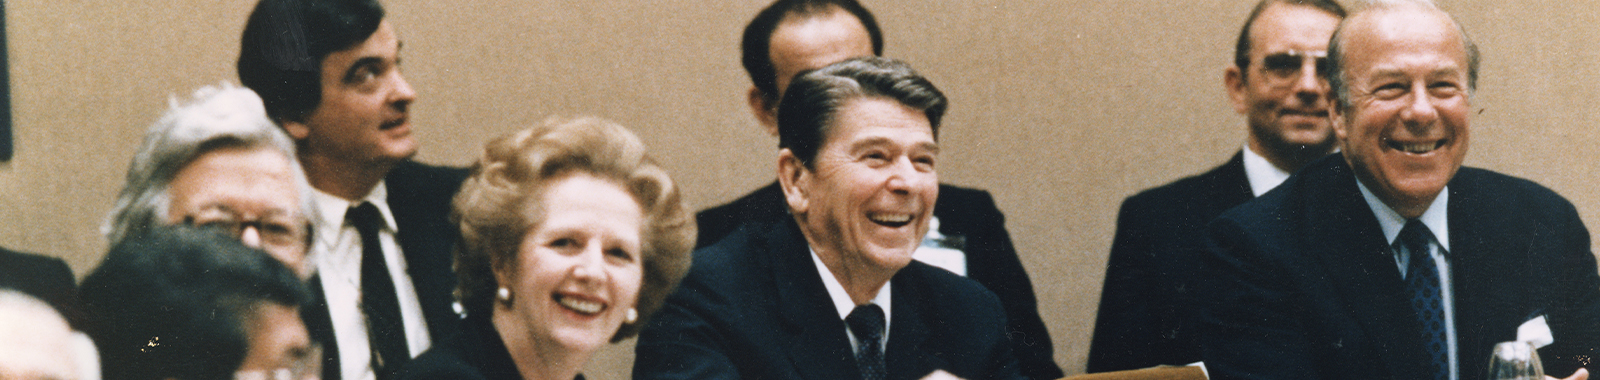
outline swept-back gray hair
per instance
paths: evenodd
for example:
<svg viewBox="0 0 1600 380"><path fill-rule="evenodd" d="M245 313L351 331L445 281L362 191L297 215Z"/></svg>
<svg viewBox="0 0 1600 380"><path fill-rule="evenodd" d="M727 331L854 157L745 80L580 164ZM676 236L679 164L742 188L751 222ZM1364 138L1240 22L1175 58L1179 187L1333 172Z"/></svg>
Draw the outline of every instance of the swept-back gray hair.
<svg viewBox="0 0 1600 380"><path fill-rule="evenodd" d="M129 165L124 186L102 229L110 245L115 245L126 237L139 235L153 226L161 225L167 220L170 201L169 186L178 172L197 157L220 148L269 149L283 154L290 161L299 193L301 212L307 219L316 218L311 201L311 189L296 158L294 142L268 117L260 97L251 90L225 82L218 85L202 87L194 92L190 101L183 102L174 97L167 112L148 129L140 148Z"/></svg>

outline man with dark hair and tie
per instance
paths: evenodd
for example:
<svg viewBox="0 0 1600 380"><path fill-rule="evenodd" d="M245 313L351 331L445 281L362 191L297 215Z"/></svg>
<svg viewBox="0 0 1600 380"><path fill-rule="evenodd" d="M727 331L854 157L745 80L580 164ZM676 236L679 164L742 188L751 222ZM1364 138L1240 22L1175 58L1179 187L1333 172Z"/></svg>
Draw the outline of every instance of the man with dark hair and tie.
<svg viewBox="0 0 1600 380"><path fill-rule="evenodd" d="M450 200L466 176L465 170L424 165L410 160L417 150L407 112L416 95L400 71L401 40L375 0L261 0L246 23L237 69L242 83L260 94L269 116L295 140L299 160L312 187L316 210L312 249L317 274L311 284L321 302L304 310L309 331L325 346L324 379L389 379L402 364L456 331L459 319L452 307L451 292L454 286L450 253L457 234L448 219Z"/></svg>
<svg viewBox="0 0 1600 380"><path fill-rule="evenodd" d="M941 183L930 230L914 258L971 278L998 296L1009 317L1007 331L1025 375L1038 379L1056 379L1064 375L1054 359L1051 338L1039 314L1032 285L1005 228L1004 217L989 192ZM780 99L796 74L850 58L882 55L884 42L878 23L871 13L856 0L777 0L758 13L747 26L742 36L742 62L753 85L746 95L750 110L768 134L779 137L777 115ZM790 219L778 182L773 183L731 202L703 210L696 215L699 229L697 248L712 245L747 223L769 224Z"/></svg>
<svg viewBox="0 0 1600 380"><path fill-rule="evenodd" d="M1262 0L1255 6L1238 34L1233 64L1225 69L1223 85L1236 111L1246 117L1248 136L1244 147L1226 163L1207 172L1144 191L1125 200L1120 209L1115 236L1109 256L1087 367L1089 373L1137 369L1161 365L1183 365L1200 361L1200 346L1192 323L1198 312L1194 299L1192 274L1205 247L1205 225L1224 211L1270 191L1302 166L1335 150L1336 141L1327 118L1327 87L1319 64L1325 61L1328 39L1346 11L1333 0Z"/></svg>
<svg viewBox="0 0 1600 380"><path fill-rule="evenodd" d="M1023 379L1005 331L1006 314L998 299L976 282L911 258L927 231L939 190L936 168L939 150L935 134L948 103L942 93L903 62L882 58L861 56L797 76L779 107L780 149L776 162L783 199L791 217L786 220L743 226L716 244L696 251L689 274L640 335L633 374L636 379L907 379L943 372L968 379Z"/></svg>
<svg viewBox="0 0 1600 380"><path fill-rule="evenodd" d="M1477 49L1460 25L1449 15L1425 0L1381 0L1343 20L1328 51L1332 123L1344 152L1311 163L1272 192L1225 213L1210 224L1208 254L1202 258L1200 333L1205 364L1212 379L1484 379L1493 345L1506 341L1527 341L1537 346L1547 374L1583 379L1600 343L1600 282L1588 232L1572 204L1550 190L1526 180L1461 165L1469 147L1471 106L1479 66Z"/></svg>

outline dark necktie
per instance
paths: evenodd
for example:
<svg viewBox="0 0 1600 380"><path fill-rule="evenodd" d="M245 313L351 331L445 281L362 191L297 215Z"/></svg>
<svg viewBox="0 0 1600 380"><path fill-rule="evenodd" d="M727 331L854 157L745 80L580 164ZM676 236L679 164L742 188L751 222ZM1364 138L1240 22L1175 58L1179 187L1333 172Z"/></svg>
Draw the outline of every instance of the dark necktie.
<svg viewBox="0 0 1600 380"><path fill-rule="evenodd" d="M846 323L859 342L856 359L864 380L882 380L886 378L886 369L881 345L885 324L884 314L881 308L875 304L858 305L846 318Z"/></svg>
<svg viewBox="0 0 1600 380"><path fill-rule="evenodd" d="M1428 367L1432 380L1444 380L1449 377L1448 342L1441 290L1440 274L1434 261L1429 253L1429 243L1432 237L1431 232L1422 222L1411 218L1403 228L1398 237L1397 243L1405 247L1409 255L1409 263L1407 267L1406 288L1410 296L1411 304L1420 323L1424 352L1431 361Z"/></svg>
<svg viewBox="0 0 1600 380"><path fill-rule="evenodd" d="M347 221L355 226L361 236L362 245L361 284L361 308L367 324L367 332L371 354L371 366L378 380L393 379L400 366L410 359L410 355L394 283L387 268L382 247L378 235L380 228L384 223L378 209L370 203L365 202L347 211Z"/></svg>

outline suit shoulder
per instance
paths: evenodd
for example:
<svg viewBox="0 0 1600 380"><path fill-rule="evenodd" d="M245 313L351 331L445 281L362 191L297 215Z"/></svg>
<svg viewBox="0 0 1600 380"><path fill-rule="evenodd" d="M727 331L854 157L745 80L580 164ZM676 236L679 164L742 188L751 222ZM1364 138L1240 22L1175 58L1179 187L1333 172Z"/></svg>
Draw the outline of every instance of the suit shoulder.
<svg viewBox="0 0 1600 380"><path fill-rule="evenodd" d="M981 284L969 278L961 276L937 267L914 260L901 270L907 274L905 278L912 279L908 285L916 286L932 294L937 303L965 308L975 306L982 306L975 309L991 311L1003 317L1004 312L997 296Z"/></svg>
<svg viewBox="0 0 1600 380"><path fill-rule="evenodd" d="M400 163L386 175L385 180L389 184L391 193L420 196L424 197L453 196L470 173L468 169L463 168L431 165L408 160Z"/></svg>
<svg viewBox="0 0 1600 380"><path fill-rule="evenodd" d="M1555 212L1576 214L1576 209L1568 200L1551 189L1530 180L1478 168L1462 167L1450 185L1452 202L1459 197L1461 201L1476 205L1508 207L1523 211Z"/></svg>

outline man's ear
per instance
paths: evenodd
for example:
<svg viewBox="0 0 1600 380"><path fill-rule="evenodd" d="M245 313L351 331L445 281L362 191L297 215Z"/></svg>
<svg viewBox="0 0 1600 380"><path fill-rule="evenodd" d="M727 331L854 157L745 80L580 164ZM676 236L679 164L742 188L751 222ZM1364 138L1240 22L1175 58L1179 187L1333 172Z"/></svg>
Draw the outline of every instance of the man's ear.
<svg viewBox="0 0 1600 380"><path fill-rule="evenodd" d="M1247 85L1244 75L1240 68L1235 65L1229 65L1224 74L1224 86L1231 103L1236 112L1240 114L1248 114L1250 105L1246 101Z"/></svg>
<svg viewBox="0 0 1600 380"><path fill-rule="evenodd" d="M1344 112L1346 111L1337 99L1333 97L1334 93L1330 90L1327 95L1329 100L1328 114L1330 123L1335 133L1336 139L1342 143L1346 139L1347 135Z"/></svg>
<svg viewBox="0 0 1600 380"><path fill-rule="evenodd" d="M283 121L281 124L286 133L294 140L298 142L308 137L310 132L308 126L302 122L290 121Z"/></svg>
<svg viewBox="0 0 1600 380"><path fill-rule="evenodd" d="M780 150L778 161L778 179L780 187L783 192L791 213L798 215L803 214L808 206L808 198L813 174L787 147Z"/></svg>
<svg viewBox="0 0 1600 380"><path fill-rule="evenodd" d="M747 101L752 113L763 126L769 135L776 137L778 136L778 130L776 116L776 104L771 103L761 90L752 86L747 93Z"/></svg>

